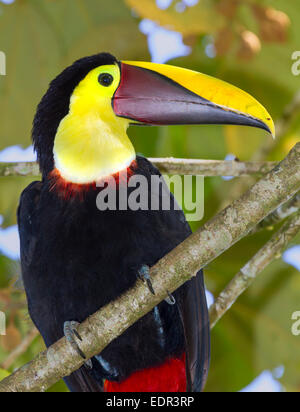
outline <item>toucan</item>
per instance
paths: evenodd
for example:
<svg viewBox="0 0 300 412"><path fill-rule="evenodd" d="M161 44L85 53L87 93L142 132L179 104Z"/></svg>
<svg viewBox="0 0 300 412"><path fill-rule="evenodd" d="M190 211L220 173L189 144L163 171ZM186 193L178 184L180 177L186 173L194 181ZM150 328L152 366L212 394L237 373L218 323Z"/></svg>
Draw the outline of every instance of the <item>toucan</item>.
<svg viewBox="0 0 300 412"><path fill-rule="evenodd" d="M73 347L85 358L80 348L80 337L77 331L78 324L105 305L117 299L141 278L151 293L155 293L148 269L191 234L190 227L172 194L169 211L161 207L162 192L157 192L159 208L138 210L120 207L102 210L97 207L97 197L105 187L96 183L108 178L115 178L117 191L128 184L128 176L142 176L150 182L153 176L161 177L159 170L145 158L137 154L127 134L128 126L135 125L227 124L258 127L274 134L274 124L270 115L262 105L247 93L225 82L197 72L169 65L146 62L122 61L107 53L100 53L77 61L55 78L38 106L34 120L32 136L42 176L41 181L32 182L22 193L18 213L18 222L21 246L21 266L30 315L48 347L64 336ZM210 359L210 333L208 311L202 270L172 295L166 291L166 299L112 342L101 352L65 380L70 390L76 392L201 392L206 382ZM127 177L122 179L125 170ZM147 190L151 193L151 184Z"/></svg>

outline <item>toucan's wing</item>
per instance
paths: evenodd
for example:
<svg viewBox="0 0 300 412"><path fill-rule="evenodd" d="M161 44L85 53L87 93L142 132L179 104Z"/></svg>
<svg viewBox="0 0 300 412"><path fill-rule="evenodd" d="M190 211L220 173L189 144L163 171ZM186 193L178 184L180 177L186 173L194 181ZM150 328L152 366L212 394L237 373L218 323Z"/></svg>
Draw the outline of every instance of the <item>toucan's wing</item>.
<svg viewBox="0 0 300 412"><path fill-rule="evenodd" d="M199 271L196 277L192 279L183 286L180 298L178 302L185 335L186 349L187 387L187 391L201 392L204 388L207 378L210 360L210 330L209 319L203 275L203 271Z"/></svg>
<svg viewBox="0 0 300 412"><path fill-rule="evenodd" d="M183 326L185 338L186 354L187 390L194 392L203 392L206 383L210 361L210 329L209 316L204 281L203 272L202 270L197 273L196 277L194 277L179 289L179 300L178 305ZM184 213L181 212L180 220L185 222L185 226L184 230L187 238L192 233L189 225L185 218Z"/></svg>
<svg viewBox="0 0 300 412"><path fill-rule="evenodd" d="M34 259L34 253L37 242L38 235L37 228L38 222L36 218L37 207L38 207L42 186L42 182L37 181L30 184L22 193L18 210L18 226L20 238L20 242L21 262L23 275L26 275L28 270Z"/></svg>

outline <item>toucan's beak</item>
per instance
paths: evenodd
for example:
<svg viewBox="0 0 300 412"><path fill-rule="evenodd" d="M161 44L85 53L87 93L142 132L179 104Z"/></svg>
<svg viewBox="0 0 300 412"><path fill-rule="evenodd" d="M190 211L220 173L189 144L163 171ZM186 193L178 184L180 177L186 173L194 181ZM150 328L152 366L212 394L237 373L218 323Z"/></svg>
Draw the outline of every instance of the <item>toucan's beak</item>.
<svg viewBox="0 0 300 412"><path fill-rule="evenodd" d="M197 72L173 66L152 63L134 62L121 62L121 80L113 99L113 108L116 115L131 119L135 123L158 125L203 124L226 124L251 126L261 128L266 130L275 136L275 128L273 120L265 108L253 97L236 87L217 79Z"/></svg>

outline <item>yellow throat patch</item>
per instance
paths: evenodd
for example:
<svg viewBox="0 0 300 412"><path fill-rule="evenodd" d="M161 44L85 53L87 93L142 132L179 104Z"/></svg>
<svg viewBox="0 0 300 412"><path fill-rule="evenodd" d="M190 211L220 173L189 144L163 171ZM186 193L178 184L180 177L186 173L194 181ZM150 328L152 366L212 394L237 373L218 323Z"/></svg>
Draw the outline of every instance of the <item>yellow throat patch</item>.
<svg viewBox="0 0 300 412"><path fill-rule="evenodd" d="M86 184L94 182L100 179L114 174L130 166L136 156L134 148L127 135L127 130L130 120L117 117L112 108L112 99L120 81L120 70L117 64L98 67L90 72L79 84L75 89L71 97L69 114L62 119L57 131L54 144L54 154L55 166L66 181L79 184ZM111 84L101 84L99 80L103 76L111 80Z"/></svg>

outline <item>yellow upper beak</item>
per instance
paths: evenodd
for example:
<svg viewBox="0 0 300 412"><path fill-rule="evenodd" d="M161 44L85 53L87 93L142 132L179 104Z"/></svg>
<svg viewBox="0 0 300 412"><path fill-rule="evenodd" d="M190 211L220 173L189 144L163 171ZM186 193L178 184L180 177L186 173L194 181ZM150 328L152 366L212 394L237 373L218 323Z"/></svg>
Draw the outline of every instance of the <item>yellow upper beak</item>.
<svg viewBox="0 0 300 412"><path fill-rule="evenodd" d="M177 105L184 102L206 107L202 107L198 122L196 121L195 108L190 110L194 110L194 114L190 119L194 120L189 122L189 115L184 123L214 123L213 118L215 115L216 123L233 124L242 124L264 128L275 137L275 128L273 120L268 112L257 100L247 93L240 89L223 81L195 71L168 65L144 62L124 61L121 66L123 73L120 86L120 91L116 93L116 101L115 106L117 111L119 106L121 107L122 100L127 102L127 108L133 98L137 99L139 103L134 106L133 113L119 113L119 115L143 122L143 115L146 120L152 114L149 112L155 110L150 104L148 112L146 107L152 98L158 109L160 101L165 101L165 104L172 102L168 107L169 112ZM147 87L146 82L151 83L151 79L141 76L136 72L134 76L130 71L134 68L149 72L169 82L167 91L162 87L162 92L159 93L159 83L151 84ZM172 90L170 95L170 82L184 90L188 94L175 96ZM134 115L134 110L138 111L143 110L138 106L143 106L144 112L140 114L137 119ZM144 121L145 123L158 124L163 124L163 122L155 121L155 115L152 121ZM134 88L135 92L130 90L123 85L127 82ZM172 120L166 122L166 124L176 124L175 112ZM192 95L200 97L201 101L193 101ZM181 105L180 110L187 110L189 107ZM178 123L182 125L183 121L179 121L179 114L177 111ZM144 94L139 90L144 89ZM135 81L138 85L133 85Z"/></svg>

